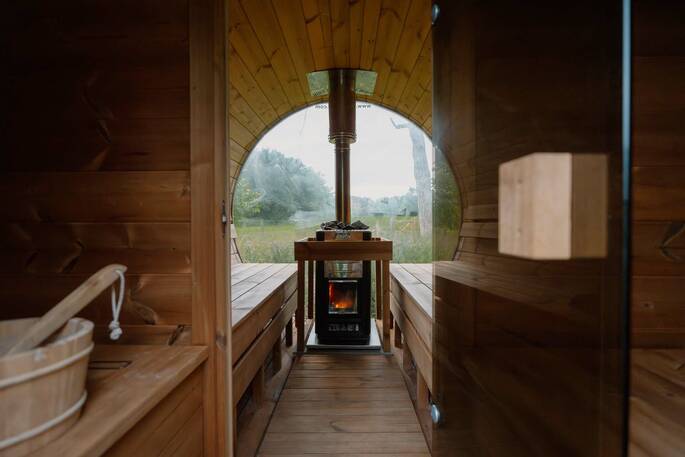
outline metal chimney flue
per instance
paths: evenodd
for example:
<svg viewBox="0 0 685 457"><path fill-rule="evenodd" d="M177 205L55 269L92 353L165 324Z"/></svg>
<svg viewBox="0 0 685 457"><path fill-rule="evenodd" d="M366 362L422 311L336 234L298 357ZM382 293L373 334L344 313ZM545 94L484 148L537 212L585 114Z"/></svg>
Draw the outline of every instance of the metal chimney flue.
<svg viewBox="0 0 685 457"><path fill-rule="evenodd" d="M356 100L355 87L356 71L348 69L335 69L329 71L329 142L335 145L335 185L336 219L347 224L351 223L350 165L350 145L356 141Z"/></svg>

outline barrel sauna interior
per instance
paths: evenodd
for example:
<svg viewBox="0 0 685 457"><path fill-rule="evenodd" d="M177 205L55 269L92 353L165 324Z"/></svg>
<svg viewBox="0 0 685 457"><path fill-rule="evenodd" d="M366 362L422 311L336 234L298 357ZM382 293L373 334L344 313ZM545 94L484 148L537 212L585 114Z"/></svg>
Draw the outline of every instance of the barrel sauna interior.
<svg viewBox="0 0 685 457"><path fill-rule="evenodd" d="M247 337L232 348L229 253L230 194L243 164L263 134L292 112L324 100L308 92L307 73L335 68L358 68L378 72L375 94L359 98L402 113L433 137L438 192L444 177L457 177L462 207L446 206L435 192L435 210L459 214L460 233L447 235L436 226L432 289L432 309L415 322L433 329L421 335L394 330L397 347L412 341L426 353L419 365L422 402L435 408L437 425L424 427L432 455L549 456L671 456L685 453L682 367L685 362L685 324L681 286L685 278L685 139L685 8L679 0L548 1L396 0L28 0L0 5L4 93L0 129L0 318L4 320L40 316L101 266L116 262L127 266L127 292L121 320L125 334L116 345L107 340L110 300L106 293L81 313L96 324L87 386L89 397L80 420L67 433L31 455L230 455L238 428L232 409L264 382L262 359L283 354ZM608 160L608 255L602 259L538 261L499 254L498 169L501 164L535 152L604 154ZM267 414L255 414L262 427L278 416L264 443L264 456L293 449L363 452L362 422L345 418L345 429L297 411L295 421L285 421L273 400ZM359 396L349 379L321 380L319 369L336 364L320 356L302 360L296 376L282 375L288 409L313 407L308 396ZM372 376L370 393L402 400L403 415L378 426L397 425L412 407L400 382L383 391L376 378L396 369L391 359L368 362L362 375L351 360L342 358L344 376ZM251 336L275 322L286 327L298 293L287 268L271 265L283 277L279 298L277 320L264 315ZM422 435L408 433L383 436L392 456L403 449L426 456ZM632 8L631 55L623 56L623 7ZM235 270L236 285L264 267L244 264ZM249 421L246 435L255 451L265 435ZM328 430L309 442L303 434L311 427ZM302 385L337 383L336 389L301 389ZM239 371L240 398L232 398L234 372ZM622 186L632 177L631 198L623 202ZM404 268L421 276L429 273L415 266ZM416 371L408 357L402 363Z"/></svg>

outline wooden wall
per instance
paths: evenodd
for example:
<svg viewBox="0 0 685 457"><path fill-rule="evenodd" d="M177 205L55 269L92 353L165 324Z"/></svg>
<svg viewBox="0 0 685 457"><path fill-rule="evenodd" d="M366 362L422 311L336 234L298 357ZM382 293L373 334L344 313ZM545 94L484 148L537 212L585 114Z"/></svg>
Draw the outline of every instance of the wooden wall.
<svg viewBox="0 0 685 457"><path fill-rule="evenodd" d="M621 415L618 356L621 251L620 2L526 2L525 8L513 1L438 0L442 13L433 29L434 61L433 143L457 177L462 195L463 221L455 260L435 262L434 305L434 399L444 414L444 424L433 431L433 455L545 456L556 455L619 455ZM607 259L546 262L509 257L498 253L498 168L501 163L535 152L607 153L611 169L610 202L610 254Z"/></svg>
<svg viewBox="0 0 685 457"><path fill-rule="evenodd" d="M79 0L51 2L37 1L11 2L2 6L3 92L0 170L0 306L2 318L40 315L98 268L113 261L128 265L126 301L121 322L128 324L154 324L172 327L191 324L189 68L189 0L126 0L106 2ZM108 293L83 313L101 324L111 319Z"/></svg>
<svg viewBox="0 0 685 457"><path fill-rule="evenodd" d="M685 283L685 25L685 5L682 1L668 0L655 1L635 0L634 5L633 70L633 223L632 231L633 267L632 294L633 316L633 347L685 347L685 295L682 288Z"/></svg>

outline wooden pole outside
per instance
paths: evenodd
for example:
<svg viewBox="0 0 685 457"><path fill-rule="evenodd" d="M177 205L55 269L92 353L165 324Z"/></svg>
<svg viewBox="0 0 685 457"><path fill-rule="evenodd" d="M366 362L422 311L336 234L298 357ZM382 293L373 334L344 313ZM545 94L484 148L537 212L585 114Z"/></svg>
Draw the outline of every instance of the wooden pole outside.
<svg viewBox="0 0 685 457"><path fill-rule="evenodd" d="M383 288L383 310L382 317L383 315L382 330L383 330L382 345L384 352L390 352L390 309L389 300L390 296L389 277L389 261L386 260L381 262L382 268Z"/></svg>
<svg viewBox="0 0 685 457"><path fill-rule="evenodd" d="M308 293L307 302L307 315L308 319L314 319L314 261L310 260L309 259L307 268L308 272L307 293Z"/></svg>
<svg viewBox="0 0 685 457"><path fill-rule="evenodd" d="M383 304L382 295L382 283L383 285L382 277L381 260L375 260L376 274L376 319L382 319L382 302Z"/></svg>
<svg viewBox="0 0 685 457"><path fill-rule="evenodd" d="M297 299L296 321L297 337L297 352L304 352L305 314L304 302L305 272L305 264L304 260L298 260L297 275L297 280L298 284L297 291L298 296Z"/></svg>

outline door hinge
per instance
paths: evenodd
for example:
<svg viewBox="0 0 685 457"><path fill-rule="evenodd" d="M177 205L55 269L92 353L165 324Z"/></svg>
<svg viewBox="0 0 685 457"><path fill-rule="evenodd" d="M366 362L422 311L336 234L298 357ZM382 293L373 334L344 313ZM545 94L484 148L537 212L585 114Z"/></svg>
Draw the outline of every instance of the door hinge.
<svg viewBox="0 0 685 457"><path fill-rule="evenodd" d="M225 200L222 200L221 214L222 234L224 238L225 238L228 221L227 213L226 208L226 204Z"/></svg>

